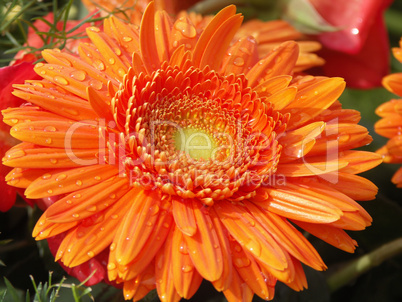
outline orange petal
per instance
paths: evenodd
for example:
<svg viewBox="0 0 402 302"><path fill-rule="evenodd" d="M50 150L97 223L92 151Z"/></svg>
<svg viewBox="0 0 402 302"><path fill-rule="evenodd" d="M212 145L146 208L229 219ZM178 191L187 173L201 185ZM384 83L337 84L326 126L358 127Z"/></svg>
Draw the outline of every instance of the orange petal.
<svg viewBox="0 0 402 302"><path fill-rule="evenodd" d="M231 73L238 74L247 73L251 67L255 65L258 60L257 43L254 38L249 36L240 39L232 46L228 50L224 56L222 65L221 72L227 75Z"/></svg>
<svg viewBox="0 0 402 302"><path fill-rule="evenodd" d="M388 90L398 95L398 96L402 96L402 73L395 73L384 77L382 81L383 86Z"/></svg>
<svg viewBox="0 0 402 302"><path fill-rule="evenodd" d="M372 152L362 151L351 150L349 151L344 151L339 154L340 161L347 161L348 165L340 170L340 172L354 174L358 174L364 172L373 168L377 166L382 163L381 155Z"/></svg>
<svg viewBox="0 0 402 302"><path fill-rule="evenodd" d="M92 186L108 179L113 176L116 176L119 172L117 167L108 165L92 165L94 166L81 167L74 169L66 170L41 177L32 182L30 186L26 189L25 194L28 198L41 198L69 193L74 191Z"/></svg>
<svg viewBox="0 0 402 302"><path fill-rule="evenodd" d="M208 24L202 33L198 40L193 52L193 61L195 66L199 67L202 59L204 55L206 49L210 41L218 28L226 21L236 13L236 7L233 5L229 5L217 13L214 17Z"/></svg>
<svg viewBox="0 0 402 302"><path fill-rule="evenodd" d="M346 232L341 229L331 226L323 224L316 224L308 223L300 221L292 221L296 224L311 234L332 245L338 248L347 252L353 253L357 245L356 241L350 238L350 237Z"/></svg>
<svg viewBox="0 0 402 302"><path fill-rule="evenodd" d="M383 118L376 123L375 124L375 132L387 138L391 138L395 136L400 135L402 127L402 117L401 115L396 113L392 113Z"/></svg>
<svg viewBox="0 0 402 302"><path fill-rule="evenodd" d="M300 291L307 288L307 280L302 266L300 262L301 261L296 260L292 257L292 261L295 271L295 278L290 282L286 283L286 285L296 291Z"/></svg>
<svg viewBox="0 0 402 302"><path fill-rule="evenodd" d="M251 202L244 201L246 206L253 214L256 218L281 246L285 248L289 253L299 260L312 267L317 270L324 270L326 267L318 253L305 237L284 219L277 215L268 211L263 211Z"/></svg>
<svg viewBox="0 0 402 302"><path fill-rule="evenodd" d="M217 280L221 277L223 269L222 258L223 257L220 243L210 217L206 210L198 200L191 199L195 219L197 226L197 232L192 236L184 235L188 248L190 257L201 276L209 281L213 281Z"/></svg>
<svg viewBox="0 0 402 302"><path fill-rule="evenodd" d="M140 27L140 44L141 54L145 68L149 74L160 67L160 63L155 39L154 20L155 11L154 6L154 2L150 2L147 7L143 15Z"/></svg>
<svg viewBox="0 0 402 302"><path fill-rule="evenodd" d="M72 153L73 149L86 149L99 148L98 128L93 125L83 122L70 122L61 120L59 121L53 121L51 125L49 125L48 121L43 121L27 122L19 124L11 128L10 133L12 136L22 141L28 142L47 147L48 146L56 148L66 148L67 152Z"/></svg>
<svg viewBox="0 0 402 302"><path fill-rule="evenodd" d="M135 278L124 282L123 289L123 295L126 300L133 299L133 301L139 301L153 289L156 288L155 273L155 266L152 262L148 267Z"/></svg>
<svg viewBox="0 0 402 302"><path fill-rule="evenodd" d="M381 117L385 117L390 114L398 113L398 114L402 115L402 101L401 99L395 100L397 99L393 99L380 105L375 111L376 114Z"/></svg>
<svg viewBox="0 0 402 302"><path fill-rule="evenodd" d="M188 69L184 67L184 64L188 64L188 63L191 59L191 52L186 50L184 45L182 45L175 49L175 50L170 58L169 66L177 66L181 69L188 70Z"/></svg>
<svg viewBox="0 0 402 302"><path fill-rule="evenodd" d="M161 197L159 191L152 191L138 190L137 195L130 202L132 205L129 210L124 216L124 218L121 222L117 231L117 234L113 242L116 243L116 257L120 265L126 265L132 261L140 252L153 231L155 224L158 219L160 210L159 205Z"/></svg>
<svg viewBox="0 0 402 302"><path fill-rule="evenodd" d="M37 240L41 240L66 232L66 231L71 229L78 225L78 222L59 223L55 223L51 222L47 219L47 215L46 211L45 211L37 222L33 230L32 235Z"/></svg>
<svg viewBox="0 0 402 302"><path fill-rule="evenodd" d="M195 204L187 199L183 199L178 197L172 196L172 202L173 216L175 220L176 226L180 229L182 233L188 236L192 236L196 233L197 229L197 225L195 220L193 204Z"/></svg>
<svg viewBox="0 0 402 302"><path fill-rule="evenodd" d="M105 83L97 79L85 74L84 70L76 70L75 68L62 66L58 65L39 63L35 65L34 71L42 77L54 83L61 87L67 91L80 97L84 99L84 100L88 100L86 93L86 87L90 86L97 90L100 93L107 94L107 81ZM72 78L71 74L75 74Z"/></svg>
<svg viewBox="0 0 402 302"><path fill-rule="evenodd" d="M48 172L48 169L31 169L13 168L5 177L5 181L6 179L7 184L18 188L27 188L34 180Z"/></svg>
<svg viewBox="0 0 402 302"><path fill-rule="evenodd" d="M221 277L217 280L213 282L213 286L219 291L223 291L227 289L230 285L232 281L232 277L233 267L231 254L230 250L229 239L229 232L225 229L215 211L210 211L209 213L217 234L222 252L223 258L223 271Z"/></svg>
<svg viewBox="0 0 402 302"><path fill-rule="evenodd" d="M95 27L90 27L85 30L88 36L96 47L103 58L103 60L97 59L93 61L92 65L102 72L106 73L112 78L116 80L121 83L130 65L130 61L124 56L118 56L115 51L115 49L119 48L119 45L106 34L101 32Z"/></svg>
<svg viewBox="0 0 402 302"><path fill-rule="evenodd" d="M112 280L116 279L112 276L115 274L114 270L115 266L119 268L119 273L120 277L126 280L134 278L145 269L154 258L157 253L164 243L166 238L168 235L170 230L174 224L173 218L166 206L161 205L160 209L159 218L156 222L153 231L137 256L129 265L120 265L119 260L116 256L116 245L112 243L111 247L111 251L108 262L113 264L109 273L109 278Z"/></svg>
<svg viewBox="0 0 402 302"><path fill-rule="evenodd" d="M113 121L113 116L112 111L110 105L110 98L106 98L104 95L100 94L94 89L91 87L87 87L86 91L88 96L89 103L91 107L92 111L96 113L98 117L103 118L107 121Z"/></svg>
<svg viewBox="0 0 402 302"><path fill-rule="evenodd" d="M52 222L57 223L63 223L76 221L80 221L97 213L107 208L119 200L119 198L127 192L128 188L128 181L124 178L118 178L112 177L107 180L88 188L74 192L59 200L47 209L47 219Z"/></svg>
<svg viewBox="0 0 402 302"><path fill-rule="evenodd" d="M297 88L293 87L289 87L275 93L266 99L266 102L272 103L275 110L280 110L287 106L289 104L294 100L297 93Z"/></svg>
<svg viewBox="0 0 402 302"><path fill-rule="evenodd" d="M175 288L180 296L186 299L191 298L195 293L199 287L203 279L196 269L188 253L187 246L182 233L178 228L175 228L172 241L172 269Z"/></svg>
<svg viewBox="0 0 402 302"><path fill-rule="evenodd" d="M288 75L278 75L280 76L273 77L268 79L255 87L254 88L255 91L258 92L259 96L264 96L269 97L274 94L280 92L288 87L292 79L292 77ZM275 109L279 109L276 107L275 105ZM280 107L279 103L277 106Z"/></svg>
<svg viewBox="0 0 402 302"><path fill-rule="evenodd" d="M107 35L116 39L121 47L115 50L117 55L121 55L122 53L121 49L125 49L129 55L140 50L139 41L139 33L137 29L130 25L125 23L115 16L111 16L110 18L105 19L104 24L104 30Z"/></svg>
<svg viewBox="0 0 402 302"><path fill-rule="evenodd" d="M81 264L89 260L104 250L111 244L116 232L119 221L118 216L128 211L132 198L138 190L132 189L116 203L101 213L96 214L83 222L67 234L60 245L58 250L55 256L56 260L61 259L64 264L69 267L73 267Z"/></svg>
<svg viewBox="0 0 402 302"><path fill-rule="evenodd" d="M269 300L274 297L270 297L268 287L262 274L259 266L252 255L248 255L239 244L235 241L230 241L231 253L233 257L233 263L236 269L240 276L246 283L254 293L255 293L260 297L265 300Z"/></svg>
<svg viewBox="0 0 402 302"><path fill-rule="evenodd" d="M298 46L296 42L289 41L282 44L277 48L272 51L262 60L253 67L246 75L250 87L254 87L256 86L265 80L279 75L290 75L292 72L298 56L299 51Z"/></svg>
<svg viewBox="0 0 402 302"><path fill-rule="evenodd" d="M194 25L191 21L186 15L182 15L182 16L177 18L172 27L170 34L170 43L169 52L172 53L174 49L181 45L185 45L187 50L192 50L197 42L198 34L196 29Z"/></svg>
<svg viewBox="0 0 402 302"><path fill-rule="evenodd" d="M216 70L220 68L222 63L223 58L232 39L234 35L238 29L241 25L243 18L241 15L235 15L228 18L220 27L216 29L214 33L210 39L205 49L199 65L200 68L203 68L208 65L211 69Z"/></svg>
<svg viewBox="0 0 402 302"><path fill-rule="evenodd" d="M3 160L3 164L11 167L32 168L46 168L50 169L61 168L69 168L81 166L84 164L96 164L98 160L95 155L100 151L96 149L83 150L83 149L67 153L65 149L57 148L41 148L32 144L26 143L22 143L15 146L11 149L7 151Z"/></svg>
<svg viewBox="0 0 402 302"><path fill-rule="evenodd" d="M331 106L339 97L342 93L345 87L345 81L341 78L326 78L301 88L298 87L298 92L295 98L295 100L282 110L281 113L290 113L291 115L288 125L288 130L294 129L317 116L323 111Z"/></svg>
<svg viewBox="0 0 402 302"><path fill-rule="evenodd" d="M86 100L57 90L56 85L54 89L50 88L34 87L34 91L30 85L20 85L14 87L20 89L12 91L14 95L40 107L46 110L57 114L60 118L63 117L74 120L89 120L97 118L91 107ZM46 119L47 112L41 111L45 114L41 119ZM23 107L20 110L30 110Z"/></svg>
<svg viewBox="0 0 402 302"><path fill-rule="evenodd" d="M220 218L222 223L233 237L248 251L257 259L267 265L279 270L285 270L287 266L286 258L281 248L272 237L254 218L245 208L239 205L234 205L228 201L222 200L214 205L217 214Z"/></svg>
<svg viewBox="0 0 402 302"><path fill-rule="evenodd" d="M224 294L228 302L241 302L239 301L247 302L251 302L253 298L254 294L254 293L248 285L242 279L237 272L238 271L233 271L232 276L232 281L229 288L223 291Z"/></svg>
<svg viewBox="0 0 402 302"><path fill-rule="evenodd" d="M159 60L161 62L165 61L169 61L170 55L169 49L171 44L170 40L170 36L173 26L172 21L167 12L163 10L158 10L155 14L155 32L156 42Z"/></svg>
<svg viewBox="0 0 402 302"><path fill-rule="evenodd" d="M288 218L315 223L329 223L338 220L343 215L342 211L319 197L316 197L314 192L305 192L299 193L298 190L284 188L284 189L261 188L260 191L265 192L268 199L264 202L258 203L258 205L267 210Z"/></svg>
<svg viewBox="0 0 402 302"><path fill-rule="evenodd" d="M24 107L10 108L0 111L3 115L3 122L10 126L14 126L18 124L23 123L30 121L37 121L46 120L50 122L56 120L60 120L67 121L69 120L60 116L60 115L41 110L39 107L29 106ZM28 94L26 94L26 97L31 96ZM12 93L15 94L16 90Z"/></svg>
<svg viewBox="0 0 402 302"><path fill-rule="evenodd" d="M159 297L162 302L169 301L179 301L181 298L177 292L175 288L174 283L172 261L172 251L173 227L167 237L163 247L157 252L155 259L156 264L155 269L156 287Z"/></svg>

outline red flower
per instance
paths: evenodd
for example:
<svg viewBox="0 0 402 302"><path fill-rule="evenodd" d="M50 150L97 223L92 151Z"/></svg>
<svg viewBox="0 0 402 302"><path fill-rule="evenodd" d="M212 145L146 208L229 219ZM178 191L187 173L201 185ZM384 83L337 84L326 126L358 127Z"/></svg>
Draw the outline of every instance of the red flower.
<svg viewBox="0 0 402 302"><path fill-rule="evenodd" d="M22 84L28 79L39 79L40 77L34 72L32 63L22 62L24 63L12 66L0 68L0 111L9 107L19 107L24 102L20 99L11 94L13 84ZM0 192L2 192L2 201L0 204L0 211L4 212L10 209L14 204L16 197L16 188L6 185L5 177L12 169L0 164ZM18 141L13 138L9 133L11 127L7 125L1 120L0 123L0 156L3 157L8 149L16 144Z"/></svg>
<svg viewBox="0 0 402 302"><path fill-rule="evenodd" d="M329 32L319 35L318 39L323 44L324 48L320 54L327 62L323 67L325 74L329 76L340 76L345 79L349 87L360 88L370 88L381 86L381 81L382 77L389 73L389 46L387 33L383 18L383 14L386 8L391 4L392 0L341 0L337 1L329 0L310 0L318 12L325 19L334 26L342 28L343 29L335 32Z"/></svg>

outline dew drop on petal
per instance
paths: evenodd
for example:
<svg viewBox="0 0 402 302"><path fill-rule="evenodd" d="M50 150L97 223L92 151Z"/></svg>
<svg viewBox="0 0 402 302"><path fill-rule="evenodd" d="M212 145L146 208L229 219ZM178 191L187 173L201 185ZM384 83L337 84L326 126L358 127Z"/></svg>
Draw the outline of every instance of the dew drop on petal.
<svg viewBox="0 0 402 302"><path fill-rule="evenodd" d="M133 40L133 38L131 37L126 36L121 39L125 42L129 42Z"/></svg>
<svg viewBox="0 0 402 302"><path fill-rule="evenodd" d="M111 214L111 219L118 219L119 216L116 214L112 215Z"/></svg>
<svg viewBox="0 0 402 302"><path fill-rule="evenodd" d="M47 173L43 175L42 178L43 179L45 180L51 178L51 174Z"/></svg>
<svg viewBox="0 0 402 302"><path fill-rule="evenodd" d="M44 129L44 131L55 132L57 129L53 126L46 126Z"/></svg>
<svg viewBox="0 0 402 302"><path fill-rule="evenodd" d="M54 76L53 80L57 83L63 85L68 85L69 83L64 77L60 76Z"/></svg>
<svg viewBox="0 0 402 302"><path fill-rule="evenodd" d="M251 240L245 244L246 249L250 250L249 251L254 253L255 255L260 256L261 254L261 244L256 241Z"/></svg>
<svg viewBox="0 0 402 302"><path fill-rule="evenodd" d="M101 181L101 177L99 176L95 176L94 179L99 181L100 179Z"/></svg>
<svg viewBox="0 0 402 302"><path fill-rule="evenodd" d="M65 174L61 174L57 176L56 181L60 181L66 179L67 177L67 175Z"/></svg>
<svg viewBox="0 0 402 302"><path fill-rule="evenodd" d="M115 59L113 58L109 58L108 62L112 65L115 64Z"/></svg>
<svg viewBox="0 0 402 302"><path fill-rule="evenodd" d="M107 269L110 270L114 270L116 267L117 266L113 263L109 263L107 266Z"/></svg>
<svg viewBox="0 0 402 302"><path fill-rule="evenodd" d="M92 257L96 256L95 255L93 251L89 251L87 254L88 256L92 258Z"/></svg>
<svg viewBox="0 0 402 302"><path fill-rule="evenodd" d="M182 271L185 273L191 272L193 269L193 267L189 265L185 265L182 267Z"/></svg>
<svg viewBox="0 0 402 302"><path fill-rule="evenodd" d="M240 67L244 66L244 62L245 63L243 58L242 57L238 57L234 59L233 64L236 66Z"/></svg>
<svg viewBox="0 0 402 302"><path fill-rule="evenodd" d="M97 209L97 207L95 206L91 206L86 208L87 210L87 211L91 212L95 212Z"/></svg>
<svg viewBox="0 0 402 302"><path fill-rule="evenodd" d="M52 143L52 139L50 138L48 138L44 141L48 144L51 144Z"/></svg>
<svg viewBox="0 0 402 302"><path fill-rule="evenodd" d="M53 164L57 164L58 160L53 158L49 160L51 161L50 162ZM56 180L57 180L57 179L56 178Z"/></svg>
<svg viewBox="0 0 402 302"><path fill-rule="evenodd" d="M83 182L81 180L77 180L76 183L77 186L82 186Z"/></svg>
<svg viewBox="0 0 402 302"><path fill-rule="evenodd" d="M75 79L79 81L84 81L86 77L86 73L84 71L80 70L75 70L70 73L70 77Z"/></svg>
<svg viewBox="0 0 402 302"><path fill-rule="evenodd" d="M95 79L91 79L89 82L89 85L95 89L96 90L101 90L103 86L103 84L99 81Z"/></svg>
<svg viewBox="0 0 402 302"><path fill-rule="evenodd" d="M92 64L95 68L101 71L104 71L105 69L105 64L103 62L99 60L95 60Z"/></svg>
<svg viewBox="0 0 402 302"><path fill-rule="evenodd" d="M79 214L75 213L71 215L73 216L71 217L75 218L79 218Z"/></svg>
<svg viewBox="0 0 402 302"><path fill-rule="evenodd" d="M116 243L112 243L110 246L110 250L113 251L116 249Z"/></svg>
<svg viewBox="0 0 402 302"><path fill-rule="evenodd" d="M52 194L53 192L52 188L51 190L50 188L47 192L48 194Z"/></svg>

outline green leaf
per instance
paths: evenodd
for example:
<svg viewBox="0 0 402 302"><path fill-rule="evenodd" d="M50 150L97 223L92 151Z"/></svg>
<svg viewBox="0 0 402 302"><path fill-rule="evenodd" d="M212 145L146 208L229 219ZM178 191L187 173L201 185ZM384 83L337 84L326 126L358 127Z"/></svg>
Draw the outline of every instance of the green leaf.
<svg viewBox="0 0 402 302"><path fill-rule="evenodd" d="M4 277L4 281L6 285L7 289L7 294L9 293L14 301L16 302L20 302L21 300L21 296L10 282L6 277ZM1 300L4 301L6 300Z"/></svg>

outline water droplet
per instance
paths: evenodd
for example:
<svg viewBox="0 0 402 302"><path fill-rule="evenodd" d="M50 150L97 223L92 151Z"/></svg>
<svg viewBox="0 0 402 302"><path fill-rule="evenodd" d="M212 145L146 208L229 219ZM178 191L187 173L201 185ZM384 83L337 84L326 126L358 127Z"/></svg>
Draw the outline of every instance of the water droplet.
<svg viewBox="0 0 402 302"><path fill-rule="evenodd" d="M116 55L119 56L122 54L121 50L119 48L115 48L113 49Z"/></svg>
<svg viewBox="0 0 402 302"><path fill-rule="evenodd" d="M114 251L116 248L116 243L112 243L110 246L110 251Z"/></svg>
<svg viewBox="0 0 402 302"><path fill-rule="evenodd" d="M111 219L118 219L119 216L116 214L112 215L111 214Z"/></svg>
<svg viewBox="0 0 402 302"><path fill-rule="evenodd" d="M164 224L163 222L163 227L165 228L169 228L170 225L169 224L165 222Z"/></svg>
<svg viewBox="0 0 402 302"><path fill-rule="evenodd" d="M56 181L60 181L66 179L67 177L67 175L65 174L61 174L57 176Z"/></svg>
<svg viewBox="0 0 402 302"><path fill-rule="evenodd" d="M95 206L91 206L86 208L88 210L86 211L92 212L96 212L97 211L97 207Z"/></svg>
<svg viewBox="0 0 402 302"><path fill-rule="evenodd" d="M180 253L184 254L188 254L188 251L186 246L182 245L180 245L179 250Z"/></svg>
<svg viewBox="0 0 402 302"><path fill-rule="evenodd" d="M182 271L185 273L191 272L193 269L193 267L189 265L186 265L182 267Z"/></svg>
<svg viewBox="0 0 402 302"><path fill-rule="evenodd" d="M121 39L125 42L129 42L133 40L133 38L131 37L126 36Z"/></svg>
<svg viewBox="0 0 402 302"><path fill-rule="evenodd" d="M156 215L159 211L159 206L157 205L153 205L155 206L150 207L150 209L149 209L151 213L151 215Z"/></svg>
<svg viewBox="0 0 402 302"><path fill-rule="evenodd" d="M96 27L89 27L88 29L93 32L100 32L100 29Z"/></svg>
<svg viewBox="0 0 402 302"><path fill-rule="evenodd" d="M44 131L55 132L57 129L53 126L46 126L44 129Z"/></svg>
<svg viewBox="0 0 402 302"><path fill-rule="evenodd" d="M52 143L52 139L50 138L48 138L44 141L48 144L51 144Z"/></svg>
<svg viewBox="0 0 402 302"><path fill-rule="evenodd" d="M247 258L242 258L238 257L240 258L235 258L234 261L235 266L239 268L246 267L251 263L249 259Z"/></svg>
<svg viewBox="0 0 402 302"><path fill-rule="evenodd" d="M90 251L86 254L91 258L95 256L94 252Z"/></svg>
<svg viewBox="0 0 402 302"><path fill-rule="evenodd" d="M114 270L116 267L117 266L113 263L109 263L107 266L107 269L110 270Z"/></svg>
<svg viewBox="0 0 402 302"><path fill-rule="evenodd" d="M178 41L176 39L175 42L174 40L172 44L175 49L178 45Z"/></svg>
<svg viewBox="0 0 402 302"><path fill-rule="evenodd" d="M44 66L44 63L40 63L42 62L38 63L37 63L34 68L39 68Z"/></svg>
<svg viewBox="0 0 402 302"><path fill-rule="evenodd" d="M244 66L245 61L244 60L242 57L238 57L234 59L233 64L236 66L240 67Z"/></svg>
<svg viewBox="0 0 402 302"><path fill-rule="evenodd" d="M119 68L117 71L118 75L122 77L126 74L125 70L123 68Z"/></svg>
<svg viewBox="0 0 402 302"><path fill-rule="evenodd" d="M249 251L258 256L262 255L261 254L261 247L260 243L256 241L250 240L245 246Z"/></svg>
<svg viewBox="0 0 402 302"><path fill-rule="evenodd" d="M57 83L63 85L68 85L69 83L64 77L60 76L56 76L52 79Z"/></svg>
<svg viewBox="0 0 402 302"><path fill-rule="evenodd" d="M151 227L153 225L152 222L149 221L145 224L149 227Z"/></svg>
<svg viewBox="0 0 402 302"><path fill-rule="evenodd" d="M101 90L103 86L103 84L99 81L95 79L91 79L89 82L89 85L95 89L96 90Z"/></svg>
<svg viewBox="0 0 402 302"><path fill-rule="evenodd" d="M93 64L92 62L92 66L93 66L97 69L101 71L104 71L105 69L105 65L102 61L98 60L94 60Z"/></svg>
<svg viewBox="0 0 402 302"><path fill-rule="evenodd" d="M99 181L100 179L101 181L101 177L99 176L95 176L94 179Z"/></svg>
<svg viewBox="0 0 402 302"><path fill-rule="evenodd" d="M16 124L20 121L17 119L11 119L11 121L10 119L11 123Z"/></svg>
<svg viewBox="0 0 402 302"><path fill-rule="evenodd" d="M46 73L46 71L45 70L41 70L40 73L41 75L45 75Z"/></svg>
<svg viewBox="0 0 402 302"><path fill-rule="evenodd" d="M75 213L71 215L73 216L71 217L75 218L79 218L79 214Z"/></svg>
<svg viewBox="0 0 402 302"><path fill-rule="evenodd" d="M66 203L68 204L72 204L72 201L71 200L67 200Z"/></svg>
<svg viewBox="0 0 402 302"><path fill-rule="evenodd" d="M191 49L192 47L192 45L187 43L186 45L185 43L185 47L188 49Z"/></svg>
<svg viewBox="0 0 402 302"><path fill-rule="evenodd" d="M53 158L54 159L50 159L50 162L53 164L57 164L58 160Z"/></svg>
<svg viewBox="0 0 402 302"><path fill-rule="evenodd" d="M76 194L72 197L75 198L77 199L82 197L83 196L79 193Z"/></svg>
<svg viewBox="0 0 402 302"><path fill-rule="evenodd" d="M115 59L113 58L109 58L108 62L112 65L115 64Z"/></svg>
<svg viewBox="0 0 402 302"><path fill-rule="evenodd" d="M84 81L86 77L86 73L84 71L80 70L75 70L70 73L70 77L75 79L79 81Z"/></svg>
<svg viewBox="0 0 402 302"><path fill-rule="evenodd" d="M81 180L77 180L76 183L77 186L82 186L83 182Z"/></svg>
<svg viewBox="0 0 402 302"><path fill-rule="evenodd" d="M47 173L43 175L42 178L43 179L45 180L51 178L51 174Z"/></svg>
<svg viewBox="0 0 402 302"><path fill-rule="evenodd" d="M116 198L116 194L113 193L109 195L109 198L114 199Z"/></svg>
<svg viewBox="0 0 402 302"><path fill-rule="evenodd" d="M181 32L183 36L190 39L195 37L197 32L194 26L185 21L180 21L180 19L176 22L174 26L175 28L176 29Z"/></svg>

